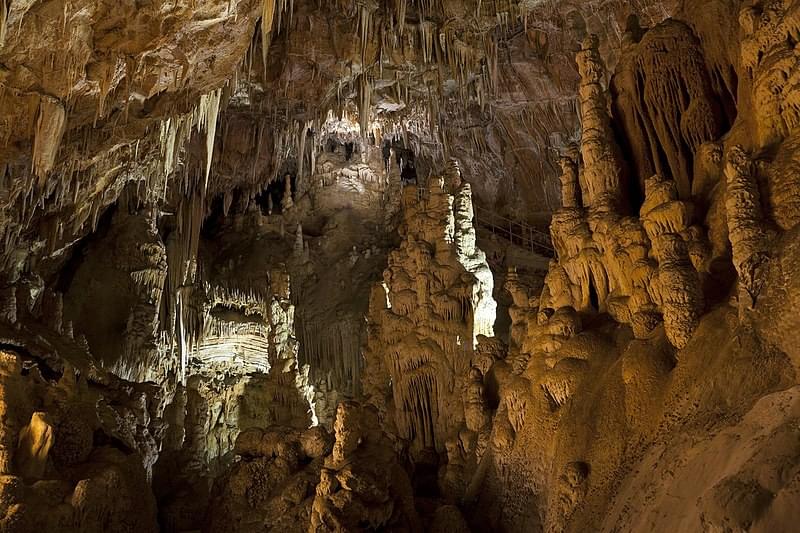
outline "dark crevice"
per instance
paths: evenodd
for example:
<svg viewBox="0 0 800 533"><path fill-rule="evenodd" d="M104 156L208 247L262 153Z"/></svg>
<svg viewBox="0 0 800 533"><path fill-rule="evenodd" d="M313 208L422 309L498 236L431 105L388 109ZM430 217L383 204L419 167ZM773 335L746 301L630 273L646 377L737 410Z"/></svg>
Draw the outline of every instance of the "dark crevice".
<svg viewBox="0 0 800 533"><path fill-rule="evenodd" d="M87 235L78 242L72 249L69 257L59 272L55 283L54 290L61 293L67 292L92 243L102 240L106 237L111 227L113 218L118 209L118 204L114 203L107 209L103 212L98 221L96 231Z"/></svg>

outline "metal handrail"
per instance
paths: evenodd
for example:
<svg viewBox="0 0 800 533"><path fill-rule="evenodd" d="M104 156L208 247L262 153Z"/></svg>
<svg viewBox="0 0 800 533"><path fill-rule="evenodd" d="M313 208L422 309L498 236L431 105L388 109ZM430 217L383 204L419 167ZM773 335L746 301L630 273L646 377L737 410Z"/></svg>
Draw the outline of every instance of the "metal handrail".
<svg viewBox="0 0 800 533"><path fill-rule="evenodd" d="M508 218L485 208L475 204L474 209L476 216L480 213L487 214L495 219L503 222L503 224L492 224L500 226L503 225L516 225L525 228L527 232L540 236L545 240L549 242L550 238L549 234L524 222Z"/></svg>
<svg viewBox="0 0 800 533"><path fill-rule="evenodd" d="M515 221L481 207L475 205L475 219L477 224L489 230L494 234L509 241L513 244L519 245L530 250L531 252L548 256L554 256L554 249L552 245L548 234L523 222ZM486 216L488 214L496 220L502 221L499 224L492 221Z"/></svg>
<svg viewBox="0 0 800 533"><path fill-rule="evenodd" d="M537 254L553 257L555 252L548 233L538 229L526 223L510 219L485 208L473 204L475 225L489 230L494 234L510 242L521 246ZM427 196L428 190L423 187L418 187L416 192L418 201L422 202Z"/></svg>

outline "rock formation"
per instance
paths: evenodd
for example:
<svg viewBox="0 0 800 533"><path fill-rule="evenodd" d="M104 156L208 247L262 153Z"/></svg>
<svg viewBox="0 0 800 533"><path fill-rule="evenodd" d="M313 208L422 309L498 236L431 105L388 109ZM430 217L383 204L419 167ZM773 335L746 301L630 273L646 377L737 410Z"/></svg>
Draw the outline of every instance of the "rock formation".
<svg viewBox="0 0 800 533"><path fill-rule="evenodd" d="M483 253L475 245L470 185L461 183L453 196L445 190L443 178L432 178L427 190L409 184L403 191L403 217L400 248L389 255L389 268L384 272L383 293L377 288L371 294L370 338L365 358L367 366L376 365L380 370L371 371L366 388L376 392L375 404L382 407L388 403L381 395L391 394L387 415L394 421L400 436L411 441L416 448L433 447L442 452L446 438L463 422L457 406L462 402L460 393L478 335L492 335L496 304L492 298L493 280ZM376 381L386 383L388 378L392 381L391 391L377 385Z"/></svg>
<svg viewBox="0 0 800 533"><path fill-rule="evenodd" d="M226 474L216 480L204 530L211 531L307 531L315 498L315 488L320 482L320 475L325 457L331 452L333 438L323 427L317 427L303 431L295 429L276 426L268 430L252 429L241 433L236 442L235 452L242 458Z"/></svg>
<svg viewBox="0 0 800 533"><path fill-rule="evenodd" d="M800 268L800 89L797 85L800 3L794 0L415 2L405 0L86 2L0 0L0 530L11 532L499 531L516 532L641 531L790 531L800 518L800 384Z"/></svg>

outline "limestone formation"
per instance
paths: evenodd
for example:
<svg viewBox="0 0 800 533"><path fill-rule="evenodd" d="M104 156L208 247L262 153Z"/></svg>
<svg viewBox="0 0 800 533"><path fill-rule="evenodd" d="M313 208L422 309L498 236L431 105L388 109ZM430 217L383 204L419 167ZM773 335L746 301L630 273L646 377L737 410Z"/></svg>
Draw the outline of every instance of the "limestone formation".
<svg viewBox="0 0 800 533"><path fill-rule="evenodd" d="M580 311L606 311L618 321L629 324L638 338L647 336L656 325L659 315L663 315L668 336L677 348L684 347L695 328L703 307L699 272L707 270L708 260L703 232L694 226L694 211L691 203L679 200L675 182L655 175L645 181L645 198L640 210L640 219L624 215L624 210L620 208L623 170L606 112L605 98L600 82L603 70L594 41L590 38L579 55L583 83L581 109L586 124L581 144L583 165L579 166L567 156L561 158L562 208L554 214L551 225L552 238L559 261L550 266L539 308L555 311L562 307L571 307ZM581 193L575 185L581 176ZM617 176L613 182L606 182L610 176Z"/></svg>
<svg viewBox="0 0 800 533"><path fill-rule="evenodd" d="M625 184L620 156L612 133L607 101L603 84L606 73L604 64L598 50L599 42L596 35L588 35L582 44L582 49L577 56L578 69L581 77L579 95L582 125L581 154L585 167L581 176L581 189L584 205L598 209L617 207L621 202Z"/></svg>
<svg viewBox="0 0 800 533"><path fill-rule="evenodd" d="M631 142L631 153L641 184L653 174L673 177L681 201L689 199L694 178L692 174L694 157L702 144L716 139L723 133L728 121L729 91L735 91L735 87L715 85L715 78L725 74L706 70L702 50L697 37L687 25L679 21L670 20L644 33L640 39L632 41L613 81L612 91L617 97L614 109Z"/></svg>
<svg viewBox="0 0 800 533"><path fill-rule="evenodd" d="M253 429L242 432L236 440L235 451L242 459L215 482L204 530L209 532L236 531L306 531L310 519L315 493L315 487L319 482L324 458L331 451L332 438L325 429L319 427L305 430L274 426L267 430Z"/></svg>
<svg viewBox="0 0 800 533"><path fill-rule="evenodd" d="M334 429L335 440L332 453L325 460L316 489L308 531L355 531L362 528L377 529L419 530L421 526L414 504L412 488L406 473L400 466L390 441L380 428L377 411L369 407L363 408L352 402L343 402L338 405Z"/></svg>
<svg viewBox="0 0 800 533"><path fill-rule="evenodd" d="M762 267L768 257L767 252L768 248L767 231L762 211L758 185L753 174L752 163L740 146L733 146L727 155L725 167L726 187L725 205L727 214L728 233L731 244L734 265L739 275L739 280L749 300L748 305L754 305L761 289Z"/></svg>
<svg viewBox="0 0 800 533"><path fill-rule="evenodd" d="M248 0L80 2L0 0L0 532L395 532L790 531L800 519L800 385L800 104L800 2L793 0L601 0L568 1Z"/></svg>
<svg viewBox="0 0 800 533"><path fill-rule="evenodd" d="M282 200L281 205L282 210L287 211L292 208L294 204L292 196L291 179L290 175L286 174L284 177L284 182L285 186Z"/></svg>
<svg viewBox="0 0 800 533"><path fill-rule="evenodd" d="M640 210L643 224L652 245L653 256L658 262L657 279L652 280L651 292L659 295L667 335L673 345L679 348L684 348L696 328L703 308L702 289L696 268L703 268L702 258L693 262L689 255L690 242L698 237L689 232L693 217L692 205L677 200L678 194L674 184L656 175L646 181L645 201Z"/></svg>
<svg viewBox="0 0 800 533"><path fill-rule="evenodd" d="M4 412L4 469L2 483L3 502L2 525L10 531L56 530L67 531L84 531L123 530L130 527L143 531L157 531L155 501L148 483L150 469L157 453L154 437L161 431L159 399L155 387L135 386L98 371L84 368L84 376L64 360L60 379L53 381L47 378L54 370L41 360L30 359L32 355L4 351L3 358L5 365L3 396ZM30 373L19 373L22 368L31 369ZM94 385L88 388L86 375ZM73 348L74 356L81 353Z"/></svg>
<svg viewBox="0 0 800 533"><path fill-rule="evenodd" d="M443 180L435 177L427 190L408 185L404 191L402 242L400 248L389 255L389 267L384 273L384 297L374 290L369 349L365 356L367 366L376 365L387 373L392 383L390 415L401 436L410 440L418 450L429 445L443 451L445 439L460 425L462 416L455 407L461 400L459 392L466 374L478 335L492 335L496 305L492 297L493 280L483 253L475 245L471 193L469 183L463 183L452 197L443 188ZM387 404L379 388L374 402L381 407ZM376 372L374 379L387 379Z"/></svg>

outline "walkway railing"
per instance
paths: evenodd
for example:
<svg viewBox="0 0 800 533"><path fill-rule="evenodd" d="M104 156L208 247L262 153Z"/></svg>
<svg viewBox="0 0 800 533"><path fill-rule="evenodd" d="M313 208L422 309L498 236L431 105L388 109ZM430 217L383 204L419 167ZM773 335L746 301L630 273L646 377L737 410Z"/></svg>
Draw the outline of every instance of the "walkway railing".
<svg viewBox="0 0 800 533"><path fill-rule="evenodd" d="M476 205L474 208L476 225L489 231L495 235L523 248L527 249L534 253L550 257L554 256L554 251L549 234L528 224L513 220Z"/></svg>
<svg viewBox="0 0 800 533"><path fill-rule="evenodd" d="M548 233L526 223L510 219L473 203L475 218L476 229L481 228L491 232L499 237L539 255L553 257L555 253L550 237ZM418 187L416 191L417 201L421 202L428 196L428 190L424 187Z"/></svg>

